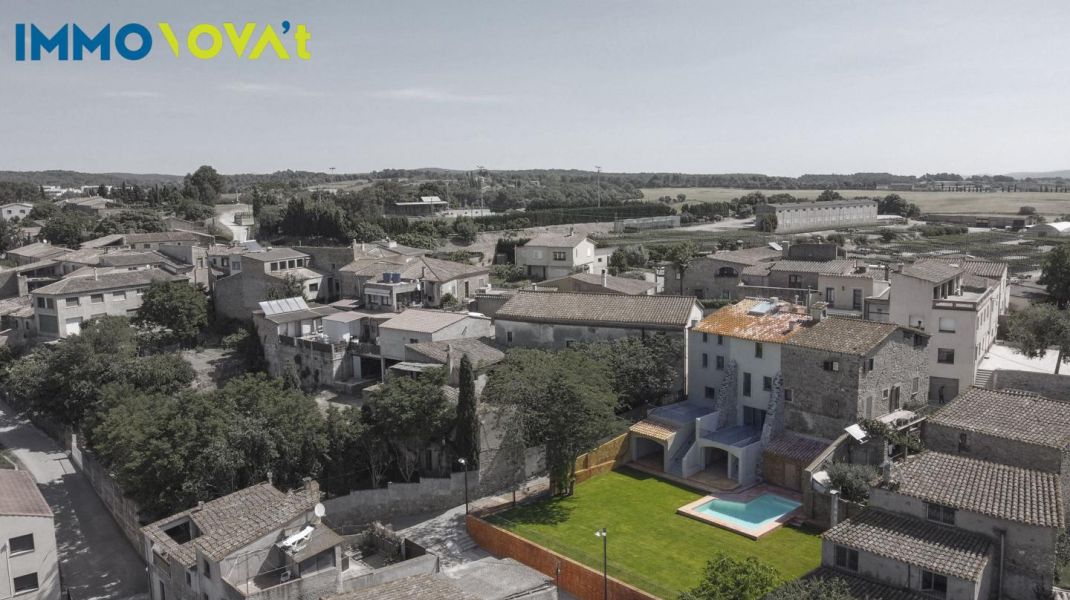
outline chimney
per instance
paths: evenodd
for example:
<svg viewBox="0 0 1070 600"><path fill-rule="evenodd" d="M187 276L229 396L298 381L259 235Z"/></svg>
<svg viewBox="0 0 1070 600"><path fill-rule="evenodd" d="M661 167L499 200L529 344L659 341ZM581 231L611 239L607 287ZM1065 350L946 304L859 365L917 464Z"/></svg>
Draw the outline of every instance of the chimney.
<svg viewBox="0 0 1070 600"><path fill-rule="evenodd" d="M904 266L904 265L901 261L900 263L896 263L895 268L895 272L898 273L902 273Z"/></svg>
<svg viewBox="0 0 1070 600"><path fill-rule="evenodd" d="M272 471L268 470L266 474L267 480L268 483L273 485L273 475Z"/></svg>
<svg viewBox="0 0 1070 600"><path fill-rule="evenodd" d="M830 490L829 497L830 495L830 528L838 524L839 518L839 504L840 490Z"/></svg>
<svg viewBox="0 0 1070 600"><path fill-rule="evenodd" d="M196 507L190 512L199 512L203 509L204 505L204 501L198 501Z"/></svg>
<svg viewBox="0 0 1070 600"><path fill-rule="evenodd" d="M608 287L608 273L607 271L603 271L602 276L602 286L604 287Z"/></svg>
<svg viewBox="0 0 1070 600"><path fill-rule="evenodd" d="M570 237L574 235L574 227L572 227L570 226L569 230L568 237Z"/></svg>
<svg viewBox="0 0 1070 600"><path fill-rule="evenodd" d="M809 312L812 322L816 324L822 320L826 315L827 303L819 301L812 304L809 310Z"/></svg>

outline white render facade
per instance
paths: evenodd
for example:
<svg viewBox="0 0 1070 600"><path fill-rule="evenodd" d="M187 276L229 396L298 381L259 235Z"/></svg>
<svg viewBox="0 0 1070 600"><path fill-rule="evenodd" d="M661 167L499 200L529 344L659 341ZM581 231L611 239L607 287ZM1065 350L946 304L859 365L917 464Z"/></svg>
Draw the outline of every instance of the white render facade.
<svg viewBox="0 0 1070 600"><path fill-rule="evenodd" d="M524 245L515 249L515 264L525 269L529 276L538 281L568 276L578 269L582 269L586 272L599 275L606 271L608 263L603 253L598 252L594 243L585 237L575 236L538 236Z"/></svg>
<svg viewBox="0 0 1070 600"><path fill-rule="evenodd" d="M766 214L775 214L777 218L776 233L786 233L827 230L877 224L877 201L865 199L821 202L774 204L759 204L754 207L755 216Z"/></svg>

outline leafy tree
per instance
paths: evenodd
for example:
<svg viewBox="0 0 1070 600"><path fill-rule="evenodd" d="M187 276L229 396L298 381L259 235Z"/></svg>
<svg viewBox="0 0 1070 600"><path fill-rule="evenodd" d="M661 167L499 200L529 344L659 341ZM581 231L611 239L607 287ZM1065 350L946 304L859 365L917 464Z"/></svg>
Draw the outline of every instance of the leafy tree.
<svg viewBox="0 0 1070 600"><path fill-rule="evenodd" d="M608 342L600 342L580 345L577 349L596 359L611 370L613 388L618 397L617 411L622 412L647 404L659 405L670 399L681 376L681 367L683 359L683 345L680 340L666 336L652 336L647 338L628 337Z"/></svg>
<svg viewBox="0 0 1070 600"><path fill-rule="evenodd" d="M788 582L767 595L763 600L855 600L846 583L841 579L836 577L826 578L799 579Z"/></svg>
<svg viewBox="0 0 1070 600"><path fill-rule="evenodd" d="M1060 308L1065 308L1070 302L1070 244L1059 244L1046 254L1043 261L1041 275L1037 281L1040 285L1046 286L1047 292Z"/></svg>
<svg viewBox="0 0 1070 600"><path fill-rule="evenodd" d="M646 267L649 261L649 254L642 245L633 245L631 246L623 246L614 251L610 258L609 265L615 275L632 268L639 267Z"/></svg>
<svg viewBox="0 0 1070 600"><path fill-rule="evenodd" d="M737 559L719 551L706 565L703 578L699 585L680 596L679 600L760 600L779 586L781 582L777 570L753 557Z"/></svg>
<svg viewBox="0 0 1070 600"><path fill-rule="evenodd" d="M479 425L473 368L471 361L467 354L462 356L459 367L459 391L454 444L458 457L465 458L469 466L478 466L480 452Z"/></svg>
<svg viewBox="0 0 1070 600"><path fill-rule="evenodd" d="M763 232L775 232L778 225L778 219L775 213L764 213L756 217L755 224L756 229Z"/></svg>
<svg viewBox="0 0 1070 600"><path fill-rule="evenodd" d="M1036 304L1012 313L1008 321L1008 340L1016 351L1030 358L1043 358L1053 347L1058 352L1054 373L1058 375L1062 363L1070 358L1070 313L1051 304Z"/></svg>
<svg viewBox="0 0 1070 600"><path fill-rule="evenodd" d="M458 218L454 223L454 230L458 239L467 244L475 242L478 236L479 230L478 226L470 219L464 218Z"/></svg>
<svg viewBox="0 0 1070 600"><path fill-rule="evenodd" d="M879 230L879 234L883 242L887 242L886 243L894 241L897 237L897 232L891 229L883 228Z"/></svg>
<svg viewBox="0 0 1070 600"><path fill-rule="evenodd" d="M193 199L184 196L176 198L173 204L173 210L176 216L182 219L195 222L200 222L213 216L214 212L213 208L208 205L202 204Z"/></svg>
<svg viewBox="0 0 1070 600"><path fill-rule="evenodd" d="M384 239L388 236L381 226L375 223L365 221L361 221L352 225L349 231L349 237L359 242L372 242Z"/></svg>
<svg viewBox="0 0 1070 600"><path fill-rule="evenodd" d="M146 233L167 231L167 227L158 215L151 212L124 210L116 215L107 217L99 222L93 232L95 236L123 233Z"/></svg>
<svg viewBox="0 0 1070 600"><path fill-rule="evenodd" d="M275 300L298 297L304 297L304 289L300 281L292 274L285 274L280 283L268 289L266 292L267 299L271 300Z"/></svg>
<svg viewBox="0 0 1070 600"><path fill-rule="evenodd" d="M871 484L877 475L876 471L872 466L839 462L833 462L827 470L830 486L834 489L839 490L842 498L852 502L864 502L868 497Z"/></svg>
<svg viewBox="0 0 1070 600"><path fill-rule="evenodd" d="M352 407L340 408L332 403L325 412L325 449L323 471L321 478L322 488L327 495L346 493L356 484L353 466L364 462L360 455L358 442L365 433L365 426L362 420L360 411Z"/></svg>
<svg viewBox="0 0 1070 600"><path fill-rule="evenodd" d="M42 238L54 244L75 248L84 240L88 238L88 233L92 225L92 221L89 217L72 210L58 212L43 226L40 234Z"/></svg>
<svg viewBox="0 0 1070 600"><path fill-rule="evenodd" d="M1027 206L1021 206L1018 211L1017 215L1034 215L1038 213L1035 207Z"/></svg>
<svg viewBox="0 0 1070 600"><path fill-rule="evenodd" d="M697 252L697 247L693 241L689 240L671 246L665 254L665 260L669 261L675 269L680 281L680 294L684 295L684 287L685 273L692 263Z"/></svg>
<svg viewBox="0 0 1070 600"><path fill-rule="evenodd" d="M890 194L878 200L878 214L897 215L910 218L914 218L920 216L920 210L916 204L908 202L897 194Z"/></svg>
<svg viewBox="0 0 1070 600"><path fill-rule="evenodd" d="M223 178L213 167L205 165L200 167L192 174L188 174L184 180L184 195L206 205L211 205L215 204L225 185Z"/></svg>
<svg viewBox="0 0 1070 600"><path fill-rule="evenodd" d="M817 202L841 200L843 199L843 196L834 190L832 189L825 189L816 199Z"/></svg>
<svg viewBox="0 0 1070 600"><path fill-rule="evenodd" d="M611 389L609 368L577 350L550 351L518 348L510 351L492 374L483 393L487 401L515 409L527 447L545 445L551 488L557 494L572 494L576 457L596 447L599 441L618 427L614 412L617 400Z"/></svg>
<svg viewBox="0 0 1070 600"><path fill-rule="evenodd" d="M59 208L51 202L45 201L34 203L33 207L28 215L28 218L39 221L46 221L58 214Z"/></svg>
<svg viewBox="0 0 1070 600"><path fill-rule="evenodd" d="M0 252L5 252L20 245L20 233L18 224L4 219L0 219Z"/></svg>
<svg viewBox="0 0 1070 600"><path fill-rule="evenodd" d="M185 344L192 342L202 328L206 326L208 321L207 299L202 290L184 281L176 281L168 282L158 281L152 283L143 295L142 304L134 321L136 325L162 328L175 340Z"/></svg>
<svg viewBox="0 0 1070 600"><path fill-rule="evenodd" d="M456 409L447 401L443 389L445 374L443 368L428 370L414 378L398 377L389 380L376 392L374 401L364 406L365 421L379 432L388 443L392 451L396 466L402 478L410 482L416 471L420 454L429 447L443 443L454 424Z"/></svg>
<svg viewBox="0 0 1070 600"><path fill-rule="evenodd" d="M100 184L97 189L97 196L105 198L108 196L108 189L106 185Z"/></svg>

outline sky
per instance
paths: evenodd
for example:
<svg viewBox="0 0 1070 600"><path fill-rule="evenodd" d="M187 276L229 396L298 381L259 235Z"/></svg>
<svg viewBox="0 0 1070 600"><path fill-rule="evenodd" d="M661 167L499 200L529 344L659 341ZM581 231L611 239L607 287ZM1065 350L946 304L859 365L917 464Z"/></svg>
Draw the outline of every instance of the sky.
<svg viewBox="0 0 1070 600"><path fill-rule="evenodd" d="M288 1L0 0L0 170L67 169L94 172L186 173L206 163L225 173L266 172L283 169L358 172L387 168L560 168L707 173L762 173L780 175L882 171L905 174L947 171L969 174L1070 169L1070 2L833 1L605 0L346 0ZM142 61L15 61L15 23L32 23L49 33L70 22L94 33L107 22L115 28L131 21L146 24L154 31L154 50ZM180 39L197 23L254 22L279 28L284 20L309 28L311 60L239 59L227 47L213 60L171 54L155 23L169 22Z"/></svg>

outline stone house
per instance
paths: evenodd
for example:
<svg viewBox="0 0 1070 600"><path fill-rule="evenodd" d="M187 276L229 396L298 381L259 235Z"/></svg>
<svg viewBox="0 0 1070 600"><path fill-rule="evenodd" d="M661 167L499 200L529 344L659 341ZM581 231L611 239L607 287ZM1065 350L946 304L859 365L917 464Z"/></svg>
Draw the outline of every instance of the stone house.
<svg viewBox="0 0 1070 600"><path fill-rule="evenodd" d="M283 600L317 597L342 591L343 574L351 565L341 552L344 540L321 520L316 510L320 498L319 485L309 479L303 488L284 493L269 483L257 484L160 520L142 528L143 538L142 555L147 565L151 600L194 600L225 598L269 598Z"/></svg>
<svg viewBox="0 0 1070 600"><path fill-rule="evenodd" d="M707 256L696 258L684 272L682 279L674 266L670 264L665 265L666 292L691 294L700 299L742 299L738 288L741 281L741 274L746 268L780 259L783 251L768 247L758 247L732 251L720 251Z"/></svg>
<svg viewBox="0 0 1070 600"><path fill-rule="evenodd" d="M994 596L1016 600L1050 597L1054 578L1056 540L1066 521L1057 476L1047 473L928 450L889 468L881 483L871 489L867 508L862 514L837 524L822 536L822 564L840 576L865 579L912 592L954 600L976 600Z"/></svg>
<svg viewBox="0 0 1070 600"><path fill-rule="evenodd" d="M0 595L5 598L16 598L20 600L60 600L61 592L54 518L53 512L38 488L37 482L28 471L0 469L0 554L4 555L0 563Z"/></svg>
<svg viewBox="0 0 1070 600"><path fill-rule="evenodd" d="M6 256L14 261L17 266L22 266L43 261L56 259L70 252L66 247L54 246L46 240L40 242L36 242L6 251Z"/></svg>
<svg viewBox="0 0 1070 600"><path fill-rule="evenodd" d="M831 441L842 435L847 426L926 402L928 385L927 334L896 325L838 317L830 317L808 324L784 343L781 353L784 394L784 415L786 428L797 433L811 435Z"/></svg>
<svg viewBox="0 0 1070 600"><path fill-rule="evenodd" d="M186 281L185 276L171 274L156 268L128 271L124 270L99 273L90 268L88 273L71 275L54 283L30 291L37 335L46 338L62 338L80 333L82 323L90 319L103 316L134 316L141 305L143 292L155 281Z"/></svg>
<svg viewBox="0 0 1070 600"><path fill-rule="evenodd" d="M926 447L939 452L964 456L1057 475L1064 502L1070 501L1070 403L1046 398L1038 394L1014 390L993 390L971 387L928 419L923 426L923 439Z"/></svg>
<svg viewBox="0 0 1070 600"><path fill-rule="evenodd" d="M564 277L576 272L584 272L599 275L608 268L608 252L598 250L593 242L584 236L571 233L567 235L548 233L541 233L515 249L515 264L523 269L534 282Z"/></svg>
<svg viewBox="0 0 1070 600"><path fill-rule="evenodd" d="M291 278L301 289L304 297L309 300L331 301L334 297L330 293L330 280L324 274L312 269L312 261L308 254L289 248L275 248L270 250L245 254L241 260L241 271L216 280L213 292L216 313L227 318L243 320L249 320L261 301L267 300L272 290L282 290Z"/></svg>
<svg viewBox="0 0 1070 600"><path fill-rule="evenodd" d="M464 306L478 291L487 287L489 279L489 268L427 257L397 254L378 258L356 260L338 269L343 295L359 299L369 310L384 310L399 311L406 307L440 307L447 296L459 300Z"/></svg>

